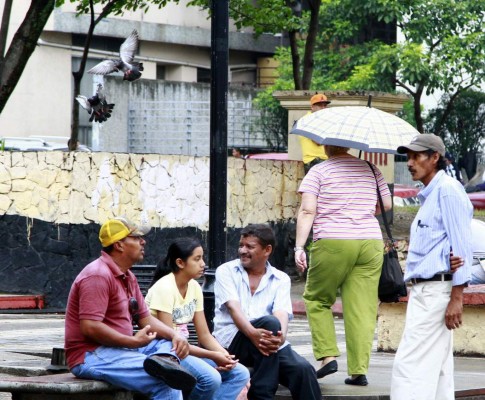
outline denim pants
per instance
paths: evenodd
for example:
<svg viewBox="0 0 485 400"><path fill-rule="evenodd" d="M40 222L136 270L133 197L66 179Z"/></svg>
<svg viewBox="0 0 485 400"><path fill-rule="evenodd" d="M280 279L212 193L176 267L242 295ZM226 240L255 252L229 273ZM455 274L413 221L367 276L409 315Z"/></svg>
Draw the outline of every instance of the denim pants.
<svg viewBox="0 0 485 400"><path fill-rule="evenodd" d="M92 379L105 381L113 385L127 390L139 392L149 396L155 400L182 400L182 392L171 388L161 380L151 376L146 373L143 367L143 363L147 356L154 354L171 354L172 342L165 340L154 340L146 346L136 349L100 346L92 352L86 352L84 363L78 365L71 369L72 373L79 378Z"/></svg>
<svg viewBox="0 0 485 400"><path fill-rule="evenodd" d="M195 357L190 355L181 361L181 365L192 374L196 378L197 382L196 386L191 390L188 400L235 400L246 384L249 380L249 373L246 367L238 363L232 370L219 372L216 368L217 366L215 362L209 359Z"/></svg>

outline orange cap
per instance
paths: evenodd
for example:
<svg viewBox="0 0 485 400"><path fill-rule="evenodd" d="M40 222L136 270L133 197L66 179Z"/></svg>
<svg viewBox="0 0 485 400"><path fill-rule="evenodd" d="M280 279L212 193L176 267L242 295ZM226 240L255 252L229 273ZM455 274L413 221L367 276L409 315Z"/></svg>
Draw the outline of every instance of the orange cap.
<svg viewBox="0 0 485 400"><path fill-rule="evenodd" d="M332 101L328 101L327 97L323 94L314 94L316 95L312 96L310 101L311 105L313 105L317 103L322 103L330 104L331 102Z"/></svg>

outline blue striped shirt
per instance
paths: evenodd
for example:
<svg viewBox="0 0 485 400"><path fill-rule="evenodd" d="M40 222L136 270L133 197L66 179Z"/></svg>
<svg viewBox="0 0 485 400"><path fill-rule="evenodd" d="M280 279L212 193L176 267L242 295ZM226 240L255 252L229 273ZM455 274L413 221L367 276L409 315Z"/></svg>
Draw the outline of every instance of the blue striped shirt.
<svg viewBox="0 0 485 400"><path fill-rule="evenodd" d="M454 250L453 254L464 258L464 265L453 274L453 285L461 285L470 281L472 258L471 222L473 215L473 207L462 185L456 180L446 175L441 169L433 178L430 183L419 192L418 197L422 204L411 226L410 239L404 280L408 281L412 278L429 278L438 273L447 273L450 269L450 249Z"/></svg>
<svg viewBox="0 0 485 400"><path fill-rule="evenodd" d="M228 300L234 300L239 302L243 313L250 322L264 316L271 315L276 311L287 311L290 321L293 316L290 292L291 282L287 274L273 267L267 261L266 272L253 296L251 293L248 275L246 271L242 266L239 259L235 259L220 266L216 270L216 280L214 288L215 300L214 336L224 348L228 348L238 331L236 326L225 304ZM281 349L289 343L287 342L279 348Z"/></svg>

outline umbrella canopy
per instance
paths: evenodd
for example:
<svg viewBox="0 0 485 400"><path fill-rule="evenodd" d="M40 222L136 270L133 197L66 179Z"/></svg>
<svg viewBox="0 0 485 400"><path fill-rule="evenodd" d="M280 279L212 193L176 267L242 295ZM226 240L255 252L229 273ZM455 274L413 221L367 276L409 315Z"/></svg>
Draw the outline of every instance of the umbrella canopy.
<svg viewBox="0 0 485 400"><path fill-rule="evenodd" d="M300 135L311 139L317 143L353 148L368 152L378 152L396 154L397 147L409 144L414 137L420 133L414 127L402 119L394 115L375 108L360 106L342 106L323 109L300 118L294 125L290 133Z"/></svg>

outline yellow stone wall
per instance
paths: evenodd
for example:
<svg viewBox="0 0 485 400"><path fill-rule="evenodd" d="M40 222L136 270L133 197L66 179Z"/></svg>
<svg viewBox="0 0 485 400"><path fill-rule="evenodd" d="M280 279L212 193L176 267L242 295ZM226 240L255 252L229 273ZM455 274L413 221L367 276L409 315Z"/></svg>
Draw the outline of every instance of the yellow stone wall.
<svg viewBox="0 0 485 400"><path fill-rule="evenodd" d="M136 222L146 223L153 227L181 227L194 226L207 231L209 223L209 157L172 156L149 154L104 153L46 151L42 152L0 152L0 214L16 215L58 223L85 224L93 222L101 223L109 217L124 215ZM298 185L303 176L302 163L295 161L243 160L230 157L228 161L228 185L227 226L238 228L250 223L263 223L294 219L299 205Z"/></svg>

